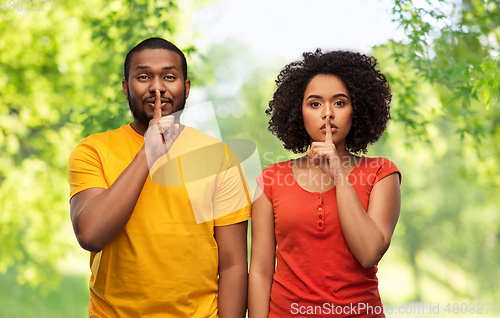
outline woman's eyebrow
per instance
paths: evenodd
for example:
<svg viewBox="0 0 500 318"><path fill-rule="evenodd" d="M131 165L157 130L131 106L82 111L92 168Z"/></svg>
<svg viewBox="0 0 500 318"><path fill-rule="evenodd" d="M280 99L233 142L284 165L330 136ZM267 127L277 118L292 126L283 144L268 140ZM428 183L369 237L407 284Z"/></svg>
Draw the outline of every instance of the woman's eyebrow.
<svg viewBox="0 0 500 318"><path fill-rule="evenodd" d="M306 101L313 98L321 99L323 97L319 95L310 95L310 96L306 98Z"/></svg>
<svg viewBox="0 0 500 318"><path fill-rule="evenodd" d="M346 95L342 93L338 93L340 94L336 94L331 97L333 98L340 97L344 97L348 99L349 101L349 97Z"/></svg>
<svg viewBox="0 0 500 318"><path fill-rule="evenodd" d="M347 98L349 101L349 97L346 95L342 93L338 93L340 94L336 94L332 96L332 98L343 97ZM306 101L313 98L321 99L323 97L319 95L311 95L306 98Z"/></svg>

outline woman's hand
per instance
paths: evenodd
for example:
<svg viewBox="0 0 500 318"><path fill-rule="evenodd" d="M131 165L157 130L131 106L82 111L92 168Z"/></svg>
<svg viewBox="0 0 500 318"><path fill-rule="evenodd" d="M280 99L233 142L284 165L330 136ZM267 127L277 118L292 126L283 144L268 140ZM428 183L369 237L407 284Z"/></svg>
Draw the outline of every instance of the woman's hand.
<svg viewBox="0 0 500 318"><path fill-rule="evenodd" d="M324 173L328 175L334 180L337 173L338 175L338 170L342 169L339 156L335 144L333 143L333 139L330 122L330 118L328 115L325 119L326 138L324 142L313 142L307 154L311 163L312 163L313 167L320 167Z"/></svg>

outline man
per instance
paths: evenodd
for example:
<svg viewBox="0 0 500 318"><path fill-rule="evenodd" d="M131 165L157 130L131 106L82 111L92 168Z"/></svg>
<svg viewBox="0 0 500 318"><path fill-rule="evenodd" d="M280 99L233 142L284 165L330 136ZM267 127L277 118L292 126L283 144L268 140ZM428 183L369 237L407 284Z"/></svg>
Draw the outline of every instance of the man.
<svg viewBox="0 0 500 318"><path fill-rule="evenodd" d="M244 317L246 308L247 260L247 221L250 216L250 206L240 165L228 155L227 147L219 165L238 165L238 169L227 167L208 177L204 175L190 183L187 179L190 168L183 160L198 148L215 158L207 144L216 144L217 141L193 128L181 125L178 113L183 109L190 90L185 56L175 45L161 38L150 38L140 43L127 54L124 69L125 77L121 83L134 119L132 123L111 131L89 136L76 147L69 160L68 169L71 199L70 204L71 218L76 236L81 246L91 252L91 265L89 317ZM153 182L149 174L148 163L155 165L158 158L175 163L176 171L169 174L163 173L164 183ZM193 206L201 206L215 216L211 219L200 221L193 211ZM194 164L199 171L210 171L208 160L198 160ZM196 184L198 192L188 190L189 184Z"/></svg>

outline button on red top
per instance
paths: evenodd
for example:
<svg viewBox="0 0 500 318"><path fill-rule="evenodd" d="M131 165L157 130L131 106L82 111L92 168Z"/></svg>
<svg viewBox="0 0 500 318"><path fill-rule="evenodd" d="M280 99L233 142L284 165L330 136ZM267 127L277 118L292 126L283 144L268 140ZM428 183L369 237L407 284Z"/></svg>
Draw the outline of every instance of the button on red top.
<svg viewBox="0 0 500 318"><path fill-rule="evenodd" d="M323 210L321 206L320 208L319 206L318 211L322 211Z"/></svg>

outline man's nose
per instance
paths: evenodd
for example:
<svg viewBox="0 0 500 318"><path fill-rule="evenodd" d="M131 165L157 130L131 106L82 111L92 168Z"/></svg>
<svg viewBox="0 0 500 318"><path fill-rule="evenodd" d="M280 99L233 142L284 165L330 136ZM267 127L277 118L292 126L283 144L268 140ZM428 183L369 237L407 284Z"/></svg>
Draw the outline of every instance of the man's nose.
<svg viewBox="0 0 500 318"><path fill-rule="evenodd" d="M154 95L157 89L158 90L159 90L162 95L165 93L166 89L166 88L161 78L155 77L151 82L151 84L149 88L149 92Z"/></svg>

